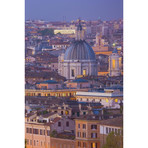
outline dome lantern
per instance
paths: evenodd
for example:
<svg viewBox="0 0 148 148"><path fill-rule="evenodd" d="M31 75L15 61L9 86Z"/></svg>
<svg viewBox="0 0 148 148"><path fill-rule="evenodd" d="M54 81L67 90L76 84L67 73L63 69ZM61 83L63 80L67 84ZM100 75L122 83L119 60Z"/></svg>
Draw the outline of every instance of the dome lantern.
<svg viewBox="0 0 148 148"><path fill-rule="evenodd" d="M78 24L76 32L76 40L84 40L84 31L81 24L81 20L79 18L78 23Z"/></svg>

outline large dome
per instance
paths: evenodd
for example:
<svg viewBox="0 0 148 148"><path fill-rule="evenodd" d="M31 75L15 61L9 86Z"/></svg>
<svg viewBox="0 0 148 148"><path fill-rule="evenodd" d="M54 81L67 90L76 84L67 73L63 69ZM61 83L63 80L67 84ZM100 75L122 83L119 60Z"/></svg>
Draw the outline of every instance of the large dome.
<svg viewBox="0 0 148 148"><path fill-rule="evenodd" d="M64 56L64 60L94 60L92 61L96 60L95 54L93 50L89 44L84 40L77 40L73 42L71 46L67 49Z"/></svg>

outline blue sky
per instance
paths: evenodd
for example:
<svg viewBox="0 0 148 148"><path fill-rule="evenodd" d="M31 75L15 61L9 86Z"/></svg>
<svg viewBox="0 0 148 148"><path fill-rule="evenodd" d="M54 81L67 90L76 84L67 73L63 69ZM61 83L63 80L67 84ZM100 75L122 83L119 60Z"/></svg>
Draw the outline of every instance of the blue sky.
<svg viewBox="0 0 148 148"><path fill-rule="evenodd" d="M99 17L103 20L107 20L118 19L123 17L123 0L25 0L25 19L38 19L50 21L61 21L63 20L63 16L66 16L66 21L76 20L76 19L80 17L81 19L90 20L95 20L99 18Z"/></svg>

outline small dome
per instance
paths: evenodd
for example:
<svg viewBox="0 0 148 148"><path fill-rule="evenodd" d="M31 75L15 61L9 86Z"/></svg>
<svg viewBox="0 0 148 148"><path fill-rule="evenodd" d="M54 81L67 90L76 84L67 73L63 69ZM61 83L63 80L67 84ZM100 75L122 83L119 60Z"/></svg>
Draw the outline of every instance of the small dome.
<svg viewBox="0 0 148 148"><path fill-rule="evenodd" d="M89 44L84 40L77 40L73 42L71 46L67 49L64 56L64 60L91 60L95 61L96 59L95 54L93 50Z"/></svg>

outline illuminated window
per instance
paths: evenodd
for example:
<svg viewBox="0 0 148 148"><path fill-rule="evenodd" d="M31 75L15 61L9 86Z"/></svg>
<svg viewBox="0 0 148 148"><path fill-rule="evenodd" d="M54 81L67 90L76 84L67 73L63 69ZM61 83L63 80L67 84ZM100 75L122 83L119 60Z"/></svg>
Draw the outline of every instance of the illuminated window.
<svg viewBox="0 0 148 148"><path fill-rule="evenodd" d="M107 104L108 103L108 99L106 99Z"/></svg>
<svg viewBox="0 0 148 148"><path fill-rule="evenodd" d="M113 59L112 62L112 68L115 69L115 59Z"/></svg>
<svg viewBox="0 0 148 148"><path fill-rule="evenodd" d="M83 73L83 75L86 75L86 70L84 68Z"/></svg>
<svg viewBox="0 0 148 148"><path fill-rule="evenodd" d="M97 148L97 143L91 143L91 148Z"/></svg>
<svg viewBox="0 0 148 148"><path fill-rule="evenodd" d="M120 56L119 61L119 67L121 67L122 63L122 58Z"/></svg>
<svg viewBox="0 0 148 148"><path fill-rule="evenodd" d="M115 99L116 104L118 101L118 99Z"/></svg>
<svg viewBox="0 0 148 148"><path fill-rule="evenodd" d="M66 110L65 113L67 115L70 113Z"/></svg>

